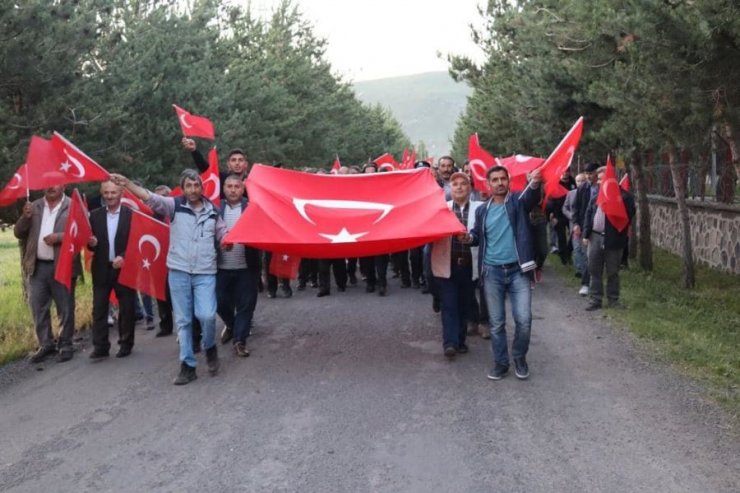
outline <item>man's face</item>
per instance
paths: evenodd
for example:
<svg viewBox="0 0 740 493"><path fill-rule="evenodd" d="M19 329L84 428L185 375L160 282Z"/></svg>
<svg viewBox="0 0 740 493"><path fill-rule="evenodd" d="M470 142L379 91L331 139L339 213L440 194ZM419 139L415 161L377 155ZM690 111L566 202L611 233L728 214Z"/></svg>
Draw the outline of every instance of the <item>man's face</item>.
<svg viewBox="0 0 740 493"><path fill-rule="evenodd" d="M576 186L579 187L584 183L586 182L586 178L585 175L581 174L580 174L578 175L577 175L575 180L576 182Z"/></svg>
<svg viewBox="0 0 740 493"><path fill-rule="evenodd" d="M599 172L597 176L597 184L600 185L602 184L605 173L603 172Z"/></svg>
<svg viewBox="0 0 740 493"><path fill-rule="evenodd" d="M509 190L509 179L507 173L504 171L495 171L490 174L488 181L489 186L492 195L497 196L506 195Z"/></svg>
<svg viewBox="0 0 740 493"><path fill-rule="evenodd" d="M471 189L469 181L461 177L457 177L451 181L451 198L456 201L460 201L468 199L470 195Z"/></svg>
<svg viewBox="0 0 740 493"><path fill-rule="evenodd" d="M248 167L248 163L245 155L238 153L234 153L229 157L227 165L229 172L241 176L246 174Z"/></svg>
<svg viewBox="0 0 740 493"><path fill-rule="evenodd" d="M105 202L107 207L111 209L116 209L120 205L122 194L122 188L114 183L109 181L101 184L101 193L102 197Z"/></svg>
<svg viewBox="0 0 740 493"><path fill-rule="evenodd" d="M587 180L592 184L596 184L597 178L597 176L595 172L591 172L586 171L584 174Z"/></svg>
<svg viewBox="0 0 740 493"><path fill-rule="evenodd" d="M223 189L225 197L229 203L235 203L241 201L244 193L244 188L242 182L238 180L233 179L229 179L225 181Z"/></svg>
<svg viewBox="0 0 740 493"><path fill-rule="evenodd" d="M472 171L471 167L469 163L465 164L464 163L462 171L466 174L468 175L468 177L472 179Z"/></svg>
<svg viewBox="0 0 740 493"><path fill-rule="evenodd" d="M448 181L450 177L453 172L453 168L454 166L452 161L448 159L439 159L439 173L443 180Z"/></svg>
<svg viewBox="0 0 740 493"><path fill-rule="evenodd" d="M364 168L364 173L376 173L377 171L377 169L373 166L368 166Z"/></svg>
<svg viewBox="0 0 740 493"><path fill-rule="evenodd" d="M186 178L182 186L183 194L186 198L189 203L193 203L197 202L201 200L203 188L201 183L199 181L187 178Z"/></svg>
<svg viewBox="0 0 740 493"><path fill-rule="evenodd" d="M64 190L64 186L58 185L60 186L56 186L50 187L44 190L44 196L48 202L52 203L57 201L61 199Z"/></svg>

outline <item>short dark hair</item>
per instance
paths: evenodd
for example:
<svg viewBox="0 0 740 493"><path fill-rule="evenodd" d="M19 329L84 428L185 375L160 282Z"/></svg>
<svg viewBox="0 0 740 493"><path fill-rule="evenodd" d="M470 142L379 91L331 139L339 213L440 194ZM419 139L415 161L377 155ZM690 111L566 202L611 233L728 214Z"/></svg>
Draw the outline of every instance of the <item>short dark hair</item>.
<svg viewBox="0 0 740 493"><path fill-rule="evenodd" d="M420 168L422 167L431 168L431 164L428 162L424 160L420 161L418 161L414 164L414 168Z"/></svg>
<svg viewBox="0 0 740 493"><path fill-rule="evenodd" d="M230 159L232 155L237 154L241 154L246 160L246 153L240 148L234 148L230 150L228 154L227 159Z"/></svg>
<svg viewBox="0 0 740 493"><path fill-rule="evenodd" d="M595 162L588 162L583 170L588 173L593 173L597 171L600 166L601 165Z"/></svg>
<svg viewBox="0 0 740 493"><path fill-rule="evenodd" d="M495 172L499 172L503 171L506 175L508 179L509 175L508 170L504 166L496 165L489 169L486 173L486 181L490 180L490 176Z"/></svg>
<svg viewBox="0 0 740 493"><path fill-rule="evenodd" d="M438 159L438 164L441 160L445 159L446 160L450 160L453 166L454 167L456 163L453 157L452 157L448 155L444 155Z"/></svg>
<svg viewBox="0 0 740 493"><path fill-rule="evenodd" d="M227 181L236 181L240 183L241 184L243 184L243 179L239 176L238 175L231 173L233 174L229 174L224 180L224 184Z"/></svg>

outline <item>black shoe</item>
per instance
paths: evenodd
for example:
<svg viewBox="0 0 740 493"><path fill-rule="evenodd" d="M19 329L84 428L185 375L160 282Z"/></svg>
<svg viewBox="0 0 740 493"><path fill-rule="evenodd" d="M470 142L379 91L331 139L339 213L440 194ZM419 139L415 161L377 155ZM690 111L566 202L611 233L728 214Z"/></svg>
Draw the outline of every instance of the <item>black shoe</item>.
<svg viewBox="0 0 740 493"><path fill-rule="evenodd" d="M365 291L368 293L373 293L375 290L375 286L373 285L368 285L370 284L366 285Z"/></svg>
<svg viewBox="0 0 740 493"><path fill-rule="evenodd" d="M210 348L206 350L206 354L207 366L208 371L211 376L215 376L218 372L220 365L217 352L217 346L215 345Z"/></svg>
<svg viewBox="0 0 740 493"><path fill-rule="evenodd" d="M432 306L433 310L435 313L439 313L441 311L440 302L439 298L436 296L433 297L433 302Z"/></svg>
<svg viewBox="0 0 740 493"><path fill-rule="evenodd" d="M453 358L457 353L457 349L453 346L448 346L444 348L444 356L448 358Z"/></svg>
<svg viewBox="0 0 740 493"><path fill-rule="evenodd" d="M184 385L196 379L197 379L196 369L190 366L183 362L181 365L180 371L178 375L174 381L174 385Z"/></svg>
<svg viewBox="0 0 740 493"><path fill-rule="evenodd" d="M109 356L109 351L105 350L107 351L99 350L95 349L90 355L89 358L93 360L98 360L106 358L110 357Z"/></svg>
<svg viewBox="0 0 740 493"><path fill-rule="evenodd" d="M419 281L414 280L416 281L412 281L411 285L413 289L420 289L421 286L419 282Z"/></svg>
<svg viewBox="0 0 740 493"><path fill-rule="evenodd" d="M164 331L160 329L155 335L155 337L163 337L170 336L174 333L171 331Z"/></svg>
<svg viewBox="0 0 740 493"><path fill-rule="evenodd" d="M356 285L358 282L357 277L353 275L350 275L349 278L349 283L352 285Z"/></svg>
<svg viewBox="0 0 740 493"><path fill-rule="evenodd" d="M267 297L268 295L268 298L272 299L276 298L276 293L274 292L268 292Z"/></svg>
<svg viewBox="0 0 740 493"><path fill-rule="evenodd" d="M310 283L310 287L313 288L318 288L319 286L317 281L311 281Z"/></svg>
<svg viewBox="0 0 740 493"><path fill-rule="evenodd" d="M514 359L515 370L515 374L518 379L528 379L529 374L528 366L526 360L523 356L522 358L518 358Z"/></svg>
<svg viewBox="0 0 740 493"><path fill-rule="evenodd" d="M404 289L412 287L410 281L406 281L401 283L401 288L405 288Z"/></svg>
<svg viewBox="0 0 740 493"><path fill-rule="evenodd" d="M337 289L340 292L346 292L346 287L344 286L338 286Z"/></svg>
<svg viewBox="0 0 740 493"><path fill-rule="evenodd" d="M429 294L430 292L430 291L426 285L423 285L421 290L421 294Z"/></svg>
<svg viewBox="0 0 740 493"><path fill-rule="evenodd" d="M54 347L40 347L29 359L30 363L40 363L44 361L47 357L57 352Z"/></svg>
<svg viewBox="0 0 740 493"><path fill-rule="evenodd" d="M304 291L306 288L306 284L304 283L299 283L297 289L299 291Z"/></svg>
<svg viewBox="0 0 740 493"><path fill-rule="evenodd" d="M467 354L469 351L469 349L467 345L463 343L464 344L460 344L457 348L457 352L461 354Z"/></svg>
<svg viewBox="0 0 740 493"><path fill-rule="evenodd" d="M293 293L292 289L288 286L286 286L281 289L283 294L285 298L288 298L292 297Z"/></svg>
<svg viewBox="0 0 740 493"><path fill-rule="evenodd" d="M488 373L487 378L491 380L501 380L508 372L509 367L501 364L496 363L493 369Z"/></svg>
<svg viewBox="0 0 740 493"><path fill-rule="evenodd" d="M128 356L131 354L132 350L131 348L123 347L121 347L114 357L119 358L123 358Z"/></svg>
<svg viewBox="0 0 740 493"><path fill-rule="evenodd" d="M379 286L378 289L378 295L381 296L386 296L386 286Z"/></svg>
<svg viewBox="0 0 740 493"><path fill-rule="evenodd" d="M318 293L317 292L317 297L322 297L329 296L330 294L330 290L326 289L320 289Z"/></svg>
<svg viewBox="0 0 740 493"><path fill-rule="evenodd" d="M602 306L601 302L591 301L587 307L584 309L587 311L594 311L602 308Z"/></svg>
<svg viewBox="0 0 740 493"><path fill-rule="evenodd" d="M220 337L220 340L222 344L226 344L233 339L233 329L230 328L226 326L223 327Z"/></svg>
<svg viewBox="0 0 740 493"><path fill-rule="evenodd" d="M62 348L59 352L59 353L56 360L58 363L62 363L71 360L74 352L72 348Z"/></svg>

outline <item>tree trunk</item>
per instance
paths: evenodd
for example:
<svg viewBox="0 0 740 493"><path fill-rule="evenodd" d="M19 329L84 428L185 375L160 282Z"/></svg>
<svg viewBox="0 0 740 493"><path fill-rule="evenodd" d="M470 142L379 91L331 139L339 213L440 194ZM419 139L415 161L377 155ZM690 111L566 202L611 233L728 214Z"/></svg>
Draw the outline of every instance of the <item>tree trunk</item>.
<svg viewBox="0 0 740 493"><path fill-rule="evenodd" d="M682 178L682 174L679 165L676 161L676 155L674 146L670 142L668 145L668 155L669 163L681 227L682 232L683 268L683 275L682 284L685 289L693 289L695 286L695 279L692 247L691 242L690 225L688 209L686 202L686 186Z"/></svg>
<svg viewBox="0 0 740 493"><path fill-rule="evenodd" d="M648 271L652 271L653 267L653 261L650 222L650 211L647 193L647 186L645 179L642 158L639 151L635 151L631 165L632 174L631 176L636 194L638 211L637 226L633 225L633 234L637 233L637 241L639 244L639 262L641 269Z"/></svg>
<svg viewBox="0 0 740 493"><path fill-rule="evenodd" d="M729 120L725 120L722 125L724 132L724 136L727 142L730 152L732 163L732 167L726 166L726 170L724 176L731 185L728 185L730 196L726 202L731 203L734 201L734 193L736 180L740 177L740 157L734 136L734 131L732 124ZM732 178L730 173L733 168L735 172L734 181Z"/></svg>

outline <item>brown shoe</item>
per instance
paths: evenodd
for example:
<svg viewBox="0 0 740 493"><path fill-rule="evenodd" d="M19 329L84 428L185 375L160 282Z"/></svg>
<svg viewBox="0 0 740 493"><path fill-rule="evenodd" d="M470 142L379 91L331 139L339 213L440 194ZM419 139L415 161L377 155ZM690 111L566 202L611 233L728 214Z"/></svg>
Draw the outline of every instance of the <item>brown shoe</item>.
<svg viewBox="0 0 740 493"><path fill-rule="evenodd" d="M491 338L490 333L490 331L487 324L479 324L479 331L480 335L482 338L487 340Z"/></svg>
<svg viewBox="0 0 740 493"><path fill-rule="evenodd" d="M247 357L251 354L245 344L245 343L238 342L234 344L234 351L237 356L242 357Z"/></svg>
<svg viewBox="0 0 740 493"><path fill-rule="evenodd" d="M479 334L480 332L479 328L477 323L471 322L468 323L467 335L470 336L474 336Z"/></svg>

